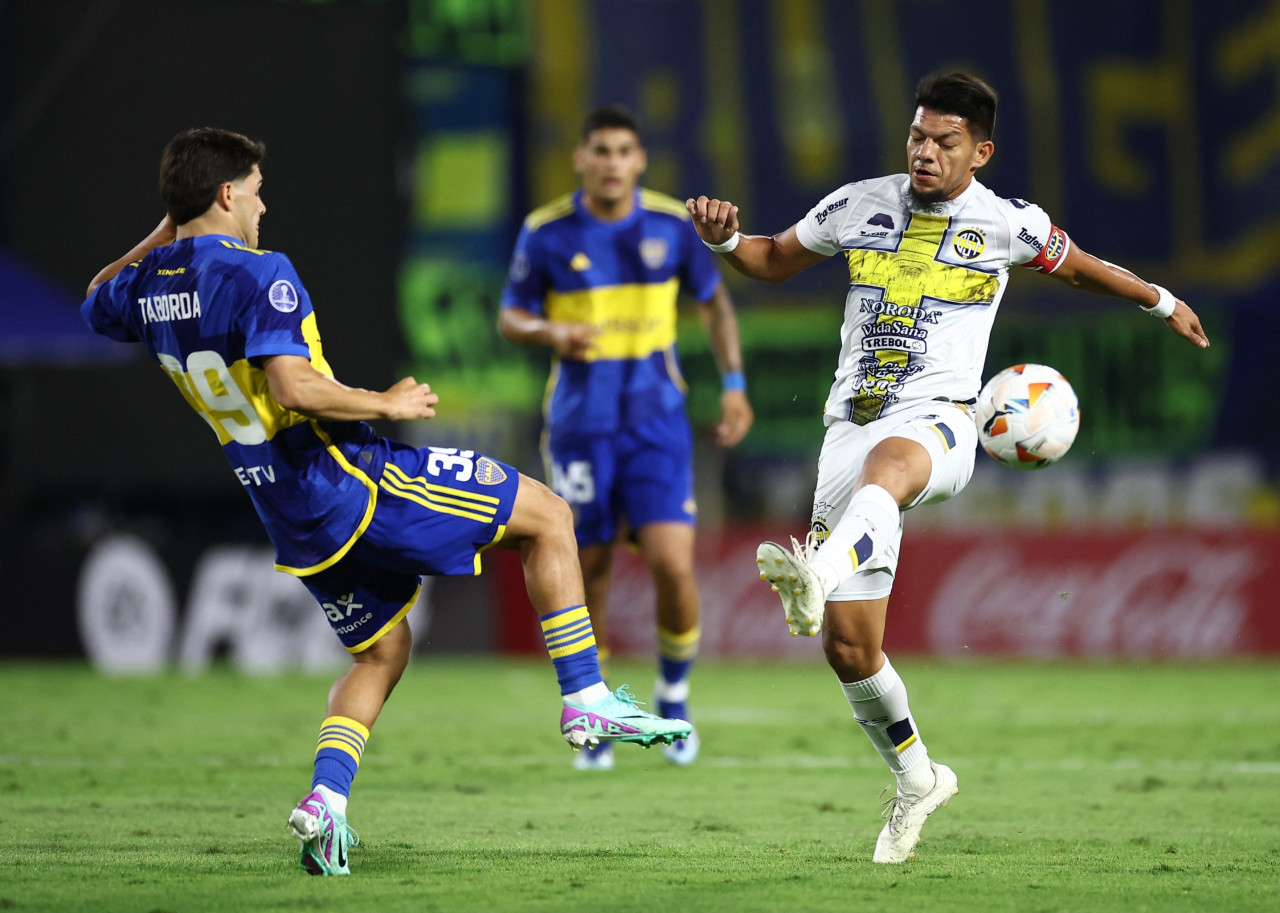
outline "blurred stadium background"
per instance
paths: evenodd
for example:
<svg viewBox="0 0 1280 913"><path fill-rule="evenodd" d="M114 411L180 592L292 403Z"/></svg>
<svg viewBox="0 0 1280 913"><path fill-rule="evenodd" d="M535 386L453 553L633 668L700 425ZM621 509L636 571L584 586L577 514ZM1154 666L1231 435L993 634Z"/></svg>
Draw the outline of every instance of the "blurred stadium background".
<svg viewBox="0 0 1280 913"><path fill-rule="evenodd" d="M213 123L266 139L264 246L288 252L315 298L329 362L346 382L381 389L411 371L443 395L437 421L383 431L419 443L479 446L541 478L536 442L546 360L502 342L495 329L497 301L513 239L527 210L576 186L569 159L582 115L596 103L624 102L644 117L651 162L646 185L679 197L708 192L740 202L748 232L779 232L840 182L901 170L912 89L920 75L943 66L974 69L1002 92L995 160L980 177L999 194L1037 201L1087 250L1168 286L1199 310L1214 347L1198 353L1129 306L1067 292L1033 274L1015 276L994 335L985 375L1022 360L1052 363L1074 382L1083 405L1083 433L1066 461L1044 473L1014 474L981 457L975 481L956 502L912 513L887 637L892 650L947 655L1202 657L1280 652L1280 505L1274 389L1280 308L1280 3L1273 0L1082 0L1067 7L1038 0L966 4L784 0L0 0L0 583L5 601L0 657L88 657L102 669L201 668L217 656L258 672L342 661L322 617L298 582L271 571L271 552L246 499L205 429L142 356L93 338L76 313L87 280L159 221L155 174L160 148L180 128ZM705 655L812 655L814 642L785 637L774 599L755 577L754 544L807 526L823 399L834 364L845 278L832 263L777 289L726 276L739 307L757 425L745 443L727 454L704 442L698 456ZM426 652L516 652L539 648L515 563L493 556L483 578L432 580L415 623ZM653 634L648 584L638 564L621 561L615 590L617 652L648 652ZM705 430L715 411L719 383L693 315L680 345L696 418Z"/></svg>

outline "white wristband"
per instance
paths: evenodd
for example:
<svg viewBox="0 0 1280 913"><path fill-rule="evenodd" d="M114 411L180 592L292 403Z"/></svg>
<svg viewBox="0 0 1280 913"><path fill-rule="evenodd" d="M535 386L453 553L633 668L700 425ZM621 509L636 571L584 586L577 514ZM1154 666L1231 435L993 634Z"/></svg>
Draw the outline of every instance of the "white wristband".
<svg viewBox="0 0 1280 913"><path fill-rule="evenodd" d="M1167 289L1153 283L1149 283L1153 289L1157 291L1159 296L1157 303L1149 307L1140 306L1143 311L1161 319L1166 319L1172 315L1176 307L1176 299Z"/></svg>
<svg viewBox="0 0 1280 913"><path fill-rule="evenodd" d="M707 248L716 253L729 253L736 249L741 239L740 231L736 231L725 242L718 244L713 244L704 240L703 242Z"/></svg>

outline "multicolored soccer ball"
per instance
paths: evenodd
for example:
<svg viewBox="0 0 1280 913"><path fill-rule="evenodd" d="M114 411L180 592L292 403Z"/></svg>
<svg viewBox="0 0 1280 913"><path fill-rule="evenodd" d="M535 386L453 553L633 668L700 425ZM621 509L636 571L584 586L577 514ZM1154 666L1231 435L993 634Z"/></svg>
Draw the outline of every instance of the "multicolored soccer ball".
<svg viewBox="0 0 1280 913"><path fill-rule="evenodd" d="M1004 465L1018 469L1041 469L1061 459L1069 450L1077 435L1080 415L1076 394L1068 381L1054 368L1039 364L1022 364L1005 369L990 379L981 390L976 405L976 419L980 444L987 454Z"/></svg>

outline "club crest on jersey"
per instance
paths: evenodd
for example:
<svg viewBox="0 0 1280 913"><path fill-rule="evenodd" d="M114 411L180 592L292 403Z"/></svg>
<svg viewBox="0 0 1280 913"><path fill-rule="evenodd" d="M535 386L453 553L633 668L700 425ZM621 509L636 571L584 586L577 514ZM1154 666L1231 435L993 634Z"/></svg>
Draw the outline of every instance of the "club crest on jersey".
<svg viewBox="0 0 1280 913"><path fill-rule="evenodd" d="M497 485L506 480L507 475L500 465L486 457L480 457L475 464L475 475L476 481L483 485Z"/></svg>
<svg viewBox="0 0 1280 913"><path fill-rule="evenodd" d="M1054 227L1051 231L1047 242L1042 252L1043 259L1048 263L1052 263L1058 259L1062 254L1065 248L1064 233L1059 229Z"/></svg>
<svg viewBox="0 0 1280 913"><path fill-rule="evenodd" d="M570 261L570 268L576 272L584 272L592 267L592 262L586 254L582 252L577 252Z"/></svg>
<svg viewBox="0 0 1280 913"><path fill-rule="evenodd" d="M982 254L985 248L985 236L980 230L969 228L957 233L953 241L953 248L959 257L968 260L974 259Z"/></svg>
<svg viewBox="0 0 1280 913"><path fill-rule="evenodd" d="M292 283L283 278L272 283L268 291L268 299L273 308L283 313L289 313L297 309L299 302L299 297L295 288Z"/></svg>
<svg viewBox="0 0 1280 913"><path fill-rule="evenodd" d="M640 242L639 251L642 260L647 268L651 270L657 270L665 264L669 251L669 243L663 238L645 238Z"/></svg>

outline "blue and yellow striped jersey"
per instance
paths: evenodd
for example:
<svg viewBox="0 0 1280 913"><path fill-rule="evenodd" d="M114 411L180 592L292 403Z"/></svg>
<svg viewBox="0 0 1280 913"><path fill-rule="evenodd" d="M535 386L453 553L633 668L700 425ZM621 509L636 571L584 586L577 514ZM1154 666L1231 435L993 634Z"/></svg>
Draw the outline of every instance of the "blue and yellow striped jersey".
<svg viewBox="0 0 1280 913"><path fill-rule="evenodd" d="M271 395L261 360L274 355L305 356L319 372L334 376L323 355L311 301L288 258L282 254L248 248L229 236L205 235L179 240L155 250L102 285L82 304L82 315L92 329L115 340L142 342L190 405L210 426L275 544L279 569L298 575L312 574L336 562L353 544L371 519L386 447L366 423L315 421L281 406Z"/></svg>
<svg viewBox="0 0 1280 913"><path fill-rule="evenodd" d="M545 421L554 435L607 433L683 407L685 392L676 354L676 302L682 286L701 302L709 301L720 279L709 253L699 239L682 202L652 191L638 189L632 214L614 223L601 222L584 209L580 190L536 210L527 217L516 244L502 301L503 307L519 307L558 321L589 323L598 329L597 347L585 361L555 360L548 386Z"/></svg>

